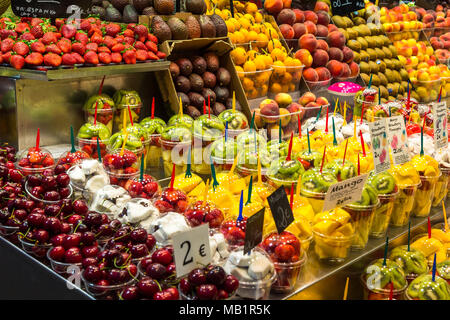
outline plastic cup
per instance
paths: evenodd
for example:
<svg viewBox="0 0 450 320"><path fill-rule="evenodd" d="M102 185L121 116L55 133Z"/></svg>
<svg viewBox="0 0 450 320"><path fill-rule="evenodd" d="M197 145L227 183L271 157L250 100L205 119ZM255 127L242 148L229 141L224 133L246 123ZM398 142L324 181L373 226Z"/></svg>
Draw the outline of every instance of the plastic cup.
<svg viewBox="0 0 450 320"><path fill-rule="evenodd" d="M420 185L420 183L413 185L398 185L399 191L398 195L394 201L394 207L391 216L390 225L398 227L407 225L409 221L411 213L413 208L415 196L417 190Z"/></svg>
<svg viewBox="0 0 450 320"><path fill-rule="evenodd" d="M87 200L88 204L93 198L94 194L88 190L87 189L86 190L84 185L75 183L72 179L70 182L70 186L72 187L73 193L74 194L76 198L81 197ZM66 172L70 175L71 171L73 171L75 167L79 166L79 164L77 164L73 166ZM105 170L105 175L109 177Z"/></svg>
<svg viewBox="0 0 450 320"><path fill-rule="evenodd" d="M135 283L137 281L133 278L132 278L128 281L122 284L109 285L107 286L98 285L94 283L87 281L84 277L82 271L81 276L81 278L84 283L86 291L90 294L94 296L102 296L108 294L112 294L116 293L116 294L123 290L124 288L131 285Z"/></svg>
<svg viewBox="0 0 450 320"><path fill-rule="evenodd" d="M441 81L440 77L439 79L426 81L422 81L416 80L412 81L412 83L415 89L419 92L419 89L425 93L423 94L419 94L419 102L424 103L426 103L431 102L436 100L440 90Z"/></svg>
<svg viewBox="0 0 450 320"><path fill-rule="evenodd" d="M361 278L361 282L364 289L364 300L389 300L390 293L390 289L372 288L371 289L369 285L362 274ZM402 300L405 292L408 286L408 282L406 282L404 287L400 289L393 289L393 300Z"/></svg>
<svg viewBox="0 0 450 320"><path fill-rule="evenodd" d="M303 112L300 108L300 110L291 113L276 115L278 116L267 116L260 113L260 117L264 120L264 127L258 129L265 129L269 132L267 132L269 140L278 140L279 133L279 129L273 130L274 132L271 131L271 126L274 124L278 124L281 120L282 134L282 139L287 140L285 139L290 139L291 132L298 133L298 114L302 119Z"/></svg>
<svg viewBox="0 0 450 320"><path fill-rule="evenodd" d="M194 135L194 145L192 151L192 157L193 161L192 166L192 170L196 173L202 175L211 175L211 165L210 161L211 151L211 147L212 143L218 139L222 139L222 135L216 137L210 140L206 140L200 136ZM198 160L201 159L201 162Z"/></svg>
<svg viewBox="0 0 450 320"><path fill-rule="evenodd" d="M191 146L191 141L181 142L168 141L161 139L162 154L164 170L166 176L171 176L173 167L173 163L175 163L175 175L183 174L186 170L188 158L189 149ZM172 159L172 155L176 155L178 159Z"/></svg>
<svg viewBox="0 0 450 320"><path fill-rule="evenodd" d="M374 238L378 238L383 237L386 233L391 217L394 207L395 200L399 193L398 191L397 193L385 194L379 194L378 197L380 204L376 209L374 215L372 225L370 231L370 236Z"/></svg>
<svg viewBox="0 0 450 320"><path fill-rule="evenodd" d="M314 240L315 242L314 249L320 261L327 264L332 264L332 265L341 263L347 258L353 239L354 235L348 236L336 237L322 234L317 232L313 230Z"/></svg>
<svg viewBox="0 0 450 320"><path fill-rule="evenodd" d="M435 191L432 205L433 207L440 206L442 202L446 200L447 196L448 182L450 178L450 168L441 168L441 175L439 178L435 187Z"/></svg>
<svg viewBox="0 0 450 320"><path fill-rule="evenodd" d="M346 205L344 208L351 216L352 218L355 231L355 236L352 243L352 250L359 250L364 249L367 244L375 212L380 203L377 199L377 204L364 206L353 204Z"/></svg>
<svg viewBox="0 0 450 320"><path fill-rule="evenodd" d="M121 105L117 106L117 107L114 114L114 127L116 131L121 131L123 126L123 119L125 116L126 120L126 125L130 124L131 123L128 108L129 106L131 113L133 123L137 123L139 122L139 118L141 111L142 105L140 102L139 104L131 105Z"/></svg>
<svg viewBox="0 0 450 320"><path fill-rule="evenodd" d="M324 201L326 194L326 193L315 192L304 189L300 189L302 190L300 191L302 196L307 198L313 209L315 214L322 212L323 208Z"/></svg>
<svg viewBox="0 0 450 320"><path fill-rule="evenodd" d="M332 76L331 78L327 80L317 81L309 81L305 79L304 79L309 89L309 91L313 92L317 92L323 90L328 87L331 83L333 79Z"/></svg>
<svg viewBox="0 0 450 320"><path fill-rule="evenodd" d="M274 262L274 266L276 271L276 279L272 286L272 291L278 293L291 292L294 288L296 284L300 274L302 268L306 262L307 258L307 254L305 250L302 249L302 256L299 261L291 263L282 263Z"/></svg>
<svg viewBox="0 0 450 320"><path fill-rule="evenodd" d="M111 131L109 132L113 132L113 117L115 112L115 108L110 108L108 105L108 108L99 109L98 107L97 112L97 121L105 125ZM93 109L89 109L84 111L84 118L87 123L91 123L93 124L95 120L95 106Z"/></svg>
<svg viewBox="0 0 450 320"><path fill-rule="evenodd" d="M273 70L272 74L270 78L270 82L269 91L271 95L275 95L280 92L280 88L282 92L293 92L299 90L299 86L302 76L304 65L298 66L284 66L272 65L271 67Z"/></svg>
<svg viewBox="0 0 450 320"><path fill-rule="evenodd" d="M77 137L78 145L81 150L86 152L90 157L94 159L98 159L97 142L97 137L95 137L91 139L86 139ZM100 151L102 158L106 155L107 143L108 145L109 140L99 140Z"/></svg>
<svg viewBox="0 0 450 320"><path fill-rule="evenodd" d="M242 86L246 95L249 100L259 98L266 97L268 93L269 89L270 80L273 69L269 68L267 69L258 71L250 72L236 72L240 80L241 80Z"/></svg>
<svg viewBox="0 0 450 320"><path fill-rule="evenodd" d="M19 164L22 159L27 158L29 150L27 149L25 150L21 150L17 155L17 160L16 165L17 169L21 171L25 176L33 174L38 174L42 173L46 170L49 169L53 169L56 165L56 161L54 160L52 165L50 165L45 167L41 166L43 165L33 164L33 167L24 167ZM48 149L40 147L40 151L45 154L48 154L51 158L55 159L51 152Z"/></svg>
<svg viewBox="0 0 450 320"><path fill-rule="evenodd" d="M147 167L153 168L160 167L160 159L162 158L161 139L161 135L159 134L153 134L149 136L150 139L144 143L145 152L146 166Z"/></svg>
<svg viewBox="0 0 450 320"><path fill-rule="evenodd" d="M364 119L369 122L371 122L375 121L374 113L375 115L374 108L377 104L378 106L378 101L364 101L359 98L357 98L355 102L355 105L353 114L359 119L361 118L361 114L364 110L363 120Z"/></svg>
<svg viewBox="0 0 450 320"><path fill-rule="evenodd" d="M27 194L32 200L36 201L41 202L47 205L54 204L59 204L61 201L62 200L71 198L73 191L72 186L69 184L67 188L71 191L70 192L69 195L65 198L54 201L46 200L35 197L31 192L31 188L28 183L28 179L25 183L25 190Z"/></svg>
<svg viewBox="0 0 450 320"><path fill-rule="evenodd" d="M244 178L247 184L249 184L251 176L252 178L253 176L253 181L257 181L258 177L258 170L256 169L245 167L244 165L238 164L236 167L238 174ZM267 175L266 177L267 169L268 168L261 168L261 174L263 181L263 182L267 181Z"/></svg>
<svg viewBox="0 0 450 320"><path fill-rule="evenodd" d="M420 176L421 182L421 186L417 190L415 197L413 209L412 214L417 217L427 217L430 211L433 199L436 185L438 181L442 174L440 172L438 176Z"/></svg>
<svg viewBox="0 0 450 320"><path fill-rule="evenodd" d="M6 237L14 235L19 229L19 227L3 225L4 224L0 224L0 236L2 236Z"/></svg>
<svg viewBox="0 0 450 320"><path fill-rule="evenodd" d="M51 248L47 251L46 256L49 261L51 266L54 271L60 274L67 275L75 274L76 270L81 271L82 267L82 263L65 263L54 260L50 257L50 254Z"/></svg>
<svg viewBox="0 0 450 320"><path fill-rule="evenodd" d="M46 255L51 246L51 244L39 244L31 242L28 241L24 239L24 237L19 235L18 239L20 243L23 250L29 254L30 254L38 258L44 258Z"/></svg>

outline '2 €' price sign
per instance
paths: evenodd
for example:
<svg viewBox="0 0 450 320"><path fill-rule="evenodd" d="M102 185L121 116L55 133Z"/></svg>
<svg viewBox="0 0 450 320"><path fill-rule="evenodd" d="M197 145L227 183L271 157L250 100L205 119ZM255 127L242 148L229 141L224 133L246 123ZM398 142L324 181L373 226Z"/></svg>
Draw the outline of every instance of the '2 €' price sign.
<svg viewBox="0 0 450 320"><path fill-rule="evenodd" d="M278 232L279 233L283 232L294 220L293 213L288 200L287 195L283 186L274 192L267 198Z"/></svg>
<svg viewBox="0 0 450 320"><path fill-rule="evenodd" d="M78 19L85 14L92 4L90 0L11 0L11 7L15 15L22 17L56 18L65 18L74 17Z"/></svg>
<svg viewBox="0 0 450 320"><path fill-rule="evenodd" d="M199 267L203 267L207 265L211 262L211 254L209 242L209 227L207 223L190 230L173 235L173 245L175 262L177 277L184 276L194 269Z"/></svg>

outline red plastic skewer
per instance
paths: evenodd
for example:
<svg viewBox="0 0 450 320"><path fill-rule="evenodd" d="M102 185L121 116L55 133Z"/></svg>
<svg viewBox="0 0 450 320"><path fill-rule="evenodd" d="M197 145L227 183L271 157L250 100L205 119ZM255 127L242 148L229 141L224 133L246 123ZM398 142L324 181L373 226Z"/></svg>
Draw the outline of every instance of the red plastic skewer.
<svg viewBox="0 0 450 320"><path fill-rule="evenodd" d="M291 136L288 150L288 154L286 158L286 161L290 161L291 159L292 148L293 140L293 132L291 132Z"/></svg>
<svg viewBox="0 0 450 320"><path fill-rule="evenodd" d="M362 145L363 156L366 157L365 145L363 135L360 129L361 147Z"/></svg>
<svg viewBox="0 0 450 320"><path fill-rule="evenodd" d="M40 148L39 149L40 141L40 128L37 129L36 142L36 150L37 152Z"/></svg>
<svg viewBox="0 0 450 320"><path fill-rule="evenodd" d="M131 110L129 105L128 108L128 109L130 120L131 125L134 126L133 119L132 120L132 115Z"/></svg>
<svg viewBox="0 0 450 320"><path fill-rule="evenodd" d="M102 81L100 85L98 94L101 95L102 93L103 88L104 84L104 83L106 76L103 76L103 77Z"/></svg>
<svg viewBox="0 0 450 320"><path fill-rule="evenodd" d="M172 172L170 185L170 189L171 189L175 188L172 186L174 186L175 172L176 165L174 162Z"/></svg>
<svg viewBox="0 0 450 320"><path fill-rule="evenodd" d="M154 119L155 103L155 98L154 96L152 100L151 115L151 119Z"/></svg>
<svg viewBox="0 0 450 320"><path fill-rule="evenodd" d="M329 108L327 105L326 114L326 122L325 133L329 134L328 133L328 124L329 112Z"/></svg>

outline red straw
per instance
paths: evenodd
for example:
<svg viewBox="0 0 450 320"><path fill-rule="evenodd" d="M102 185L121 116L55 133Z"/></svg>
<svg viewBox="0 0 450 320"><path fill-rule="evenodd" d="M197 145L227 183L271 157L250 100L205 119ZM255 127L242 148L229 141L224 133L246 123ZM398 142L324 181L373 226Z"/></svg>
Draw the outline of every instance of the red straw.
<svg viewBox="0 0 450 320"><path fill-rule="evenodd" d="M210 110L211 112L210 107L210 97L208 94L208 110L209 120L211 117L211 113Z"/></svg>
<svg viewBox="0 0 450 320"><path fill-rule="evenodd" d="M357 166L358 172L358 177L360 174L360 157L358 152L358 163L357 161L358 168Z"/></svg>
<svg viewBox="0 0 450 320"><path fill-rule="evenodd" d="M301 130L301 125L300 114L297 114L298 122L298 131L299 137L300 139L302 135Z"/></svg>
<svg viewBox="0 0 450 320"><path fill-rule="evenodd" d="M343 161L343 165L345 165L346 154L348 145L348 140L347 138L344 152Z"/></svg>
<svg viewBox="0 0 450 320"><path fill-rule="evenodd" d="M290 161L291 159L292 148L293 140L293 132L291 132L291 136L288 150L288 154L286 158L286 161Z"/></svg>
<svg viewBox="0 0 450 320"><path fill-rule="evenodd" d="M392 280L390 283L390 287L389 300L393 300L393 294L394 286Z"/></svg>
<svg viewBox="0 0 450 320"><path fill-rule="evenodd" d="M329 112L329 108L327 105L326 114L326 124L325 133L328 133L328 124Z"/></svg>
<svg viewBox="0 0 450 320"><path fill-rule="evenodd" d="M173 189L175 176L175 170L176 166L174 162L172 172L170 185L170 189Z"/></svg>
<svg viewBox="0 0 450 320"><path fill-rule="evenodd" d="M204 100L203 109L203 113L204 115L207 114L206 109L206 103Z"/></svg>
<svg viewBox="0 0 450 320"><path fill-rule="evenodd" d="M98 94L101 95L102 93L104 83L106 75L105 77L104 75L101 83L101 84L99 88L99 90Z"/></svg>
<svg viewBox="0 0 450 320"><path fill-rule="evenodd" d="M407 103L407 107L410 108L410 95L411 89L409 85L408 87L408 92Z"/></svg>
<svg viewBox="0 0 450 320"><path fill-rule="evenodd" d="M365 145L363 135L360 129L361 147L362 145L363 156L366 157Z"/></svg>
<svg viewBox="0 0 450 320"><path fill-rule="evenodd" d="M430 217L428 217L428 237L430 240L431 236L431 228Z"/></svg>
<svg viewBox="0 0 450 320"><path fill-rule="evenodd" d="M291 184L290 197L290 205L292 211L293 209L294 193L294 183Z"/></svg>
<svg viewBox="0 0 450 320"><path fill-rule="evenodd" d="M134 126L133 119L132 120L132 115L131 110L129 105L128 108L128 109L130 120L131 125Z"/></svg>
<svg viewBox="0 0 450 320"><path fill-rule="evenodd" d="M360 122L362 125L363 121L364 109L364 104L362 105L361 114L361 118Z"/></svg>
<svg viewBox="0 0 450 320"><path fill-rule="evenodd" d="M38 127L37 131L36 142L36 150L37 152L40 148L39 149L40 143L40 130Z"/></svg>
<svg viewBox="0 0 450 320"><path fill-rule="evenodd" d="M322 174L322 171L324 164L326 152L326 146L325 144L323 155L321 166L320 171Z"/></svg>
<svg viewBox="0 0 450 320"><path fill-rule="evenodd" d="M151 119L154 119L155 101L155 99L153 96L152 102L151 115Z"/></svg>
<svg viewBox="0 0 450 320"><path fill-rule="evenodd" d="M97 119L98 102L98 99L95 106L95 111L94 122L94 126L96 125Z"/></svg>

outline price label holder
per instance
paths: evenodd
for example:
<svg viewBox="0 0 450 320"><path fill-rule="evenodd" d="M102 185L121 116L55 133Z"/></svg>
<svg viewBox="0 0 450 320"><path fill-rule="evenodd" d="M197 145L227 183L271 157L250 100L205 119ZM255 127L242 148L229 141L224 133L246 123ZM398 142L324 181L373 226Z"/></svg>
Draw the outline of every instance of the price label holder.
<svg viewBox="0 0 450 320"><path fill-rule="evenodd" d="M207 265L211 262L211 254L209 242L209 228L208 224L203 224L203 225L196 227L184 232L179 233L173 236L173 243L174 255L177 277L184 276L194 269L199 267L203 267Z"/></svg>
<svg viewBox="0 0 450 320"><path fill-rule="evenodd" d="M382 119L374 122L368 122L369 126L371 138L371 142L373 158L374 166L376 174L388 170L391 166L390 161L389 150L389 146L387 136L387 128L386 119Z"/></svg>
<svg viewBox="0 0 450 320"><path fill-rule="evenodd" d="M434 131L434 143L436 150L448 147L448 143L447 120L447 104L444 100L444 102L437 103L439 102L433 103L432 107L434 123L433 129Z"/></svg>
<svg viewBox="0 0 450 320"><path fill-rule="evenodd" d="M78 19L85 15L92 4L90 0L11 0L11 7L14 14L20 17L28 17L51 18L71 18Z"/></svg>
<svg viewBox="0 0 450 320"><path fill-rule="evenodd" d="M288 200L287 195L283 186L273 192L267 199L274 219L276 226L278 234L282 232L294 221L293 213Z"/></svg>
<svg viewBox="0 0 450 320"><path fill-rule="evenodd" d="M388 142L392 152L393 162L394 166L402 164L406 162L410 161L411 158L407 143L407 140L405 122L403 116L396 116L387 118Z"/></svg>
<svg viewBox="0 0 450 320"><path fill-rule="evenodd" d="M347 204L355 202L360 200L362 193L364 185L368 177L368 174L365 174L345 180L330 186L326 194L323 207L323 211L331 210L337 207L341 207Z"/></svg>
<svg viewBox="0 0 450 320"><path fill-rule="evenodd" d="M365 8L365 5L364 0L331 0L331 4L332 10L333 15L347 16L351 13Z"/></svg>
<svg viewBox="0 0 450 320"><path fill-rule="evenodd" d="M264 220L265 207L258 212L247 219L246 226L245 236L244 249L244 254L250 253L250 251L258 245L262 240Z"/></svg>

